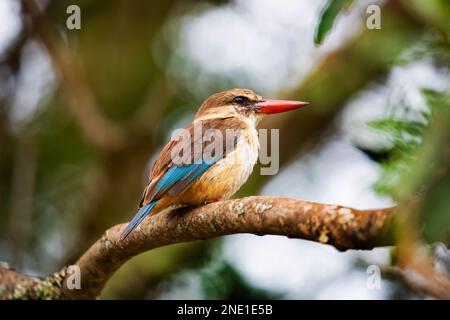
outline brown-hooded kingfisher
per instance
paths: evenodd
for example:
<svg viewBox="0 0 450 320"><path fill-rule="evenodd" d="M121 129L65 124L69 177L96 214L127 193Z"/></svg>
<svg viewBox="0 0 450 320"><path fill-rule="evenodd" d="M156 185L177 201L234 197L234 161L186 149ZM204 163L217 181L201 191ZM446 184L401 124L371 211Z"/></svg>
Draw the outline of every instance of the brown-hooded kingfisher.
<svg viewBox="0 0 450 320"><path fill-rule="evenodd" d="M162 149L153 166L148 184L145 189L139 210L121 234L121 240L125 239L142 221L150 213L154 214L166 208L197 205L229 198L245 183L252 171L258 157L259 147L258 134L256 128L261 119L266 115L283 112L299 108L309 104L301 101L277 100L266 100L249 89L234 89L214 94L204 101L196 114L193 122L181 134L175 135L167 145ZM210 132L216 133L213 137L205 138ZM202 130L200 136L196 131L199 126Z"/></svg>

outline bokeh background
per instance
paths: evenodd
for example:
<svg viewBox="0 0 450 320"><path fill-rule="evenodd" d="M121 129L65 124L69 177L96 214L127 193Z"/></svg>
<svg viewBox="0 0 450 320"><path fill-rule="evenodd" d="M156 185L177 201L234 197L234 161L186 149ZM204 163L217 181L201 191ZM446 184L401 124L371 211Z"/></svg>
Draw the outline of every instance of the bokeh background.
<svg viewBox="0 0 450 320"><path fill-rule="evenodd" d="M167 1L75 0L24 2L17 0L0 0L0 258L24 273L43 276L73 262L106 228L129 219L136 210L152 161L173 130L189 123L200 103L213 92L237 87L250 88L266 97L310 101L312 108L272 117L261 125L267 128L280 128L280 172L275 176L260 176L258 168L236 197L256 194L292 197L365 209L385 207L418 196L424 201L411 217L416 233L434 258L434 267L450 270L450 255L447 248L450 228L449 118L450 98L450 2L446 0L347 1L321 45L315 44L314 35L327 1L289 0ZM397 258L393 248L340 252L329 246L274 236L234 235L216 239L168 246L142 254L124 265L109 282L101 297L107 299L162 299L267 298L290 299L421 299L430 297L412 287L390 270ZM81 8L81 30L66 29L66 8L74 3ZM381 6L381 30L369 30L366 26L367 8L371 3ZM383 271L380 289L372 290L367 284L367 266L376 265Z"/></svg>

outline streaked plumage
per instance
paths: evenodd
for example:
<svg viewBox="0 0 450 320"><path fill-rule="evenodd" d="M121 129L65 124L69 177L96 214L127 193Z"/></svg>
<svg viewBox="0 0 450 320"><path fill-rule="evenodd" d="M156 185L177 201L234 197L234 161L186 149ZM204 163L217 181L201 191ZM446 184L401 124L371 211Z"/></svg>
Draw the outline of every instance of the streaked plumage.
<svg viewBox="0 0 450 320"><path fill-rule="evenodd" d="M192 124L186 128L189 135L196 138L189 142L191 146L181 145L190 150L190 154L184 156L189 159L189 163L183 164L174 163L173 154L180 147L181 136L177 136L168 143L161 151L152 168L149 184L145 188L140 210L122 233L122 239L127 237L149 213L154 214L168 207L188 205L197 205L216 200L229 198L243 185L250 175L257 160L259 148L259 142L256 127L263 116L268 113L282 112L300 107L306 104L302 102L275 100L264 100L252 91L244 89L235 89L214 94L202 104L197 113ZM216 129L222 133L223 141L203 141L202 136L196 137L195 130L201 125L204 132L210 129ZM213 155L212 159L206 160L205 155L194 147L196 143L202 146L202 151L209 147L213 142L222 147L222 152ZM231 137L233 148L226 148L227 144L226 137L230 131L234 133Z"/></svg>

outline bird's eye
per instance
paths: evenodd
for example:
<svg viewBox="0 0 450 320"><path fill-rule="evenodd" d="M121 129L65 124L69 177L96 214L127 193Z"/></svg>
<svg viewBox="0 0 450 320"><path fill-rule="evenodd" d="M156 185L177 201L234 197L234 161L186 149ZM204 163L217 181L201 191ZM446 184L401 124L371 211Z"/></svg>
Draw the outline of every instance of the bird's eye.
<svg viewBox="0 0 450 320"><path fill-rule="evenodd" d="M245 105L248 101L249 100L245 97L243 96L238 96L233 99L234 104L235 103L241 105Z"/></svg>

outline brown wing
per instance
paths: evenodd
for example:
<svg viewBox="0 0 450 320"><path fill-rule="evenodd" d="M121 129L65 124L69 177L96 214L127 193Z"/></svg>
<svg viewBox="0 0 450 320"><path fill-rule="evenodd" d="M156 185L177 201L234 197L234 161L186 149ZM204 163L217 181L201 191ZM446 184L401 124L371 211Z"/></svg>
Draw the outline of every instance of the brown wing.
<svg viewBox="0 0 450 320"><path fill-rule="evenodd" d="M164 147L159 154L152 168L149 183L145 189L140 205L141 206L150 202L158 199L162 196L155 187L157 183L174 164L172 160L172 153L176 147L177 149L174 151L181 150L179 154L182 158L184 149L190 151L190 154L185 156L189 163L203 159L203 150L217 142L213 139L202 139L210 129L221 131L222 143L222 151L221 158L225 157L227 153L233 150L237 142L238 137L245 124L240 120L236 118L219 118L206 120L201 123L203 135L194 134L194 123L187 127L185 132L177 135L167 144ZM227 140L232 138L233 148L227 148ZM195 147L196 144L201 145L201 148ZM185 139L188 134L191 139ZM227 129L230 130L227 137ZM187 146L188 142L191 146ZM185 138L183 139L183 133ZM180 191L180 188L176 188Z"/></svg>

